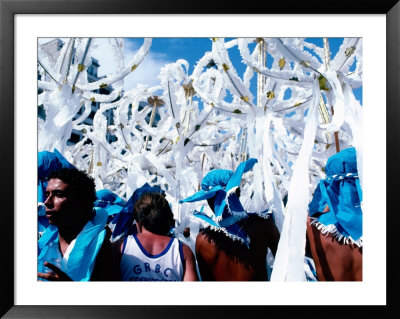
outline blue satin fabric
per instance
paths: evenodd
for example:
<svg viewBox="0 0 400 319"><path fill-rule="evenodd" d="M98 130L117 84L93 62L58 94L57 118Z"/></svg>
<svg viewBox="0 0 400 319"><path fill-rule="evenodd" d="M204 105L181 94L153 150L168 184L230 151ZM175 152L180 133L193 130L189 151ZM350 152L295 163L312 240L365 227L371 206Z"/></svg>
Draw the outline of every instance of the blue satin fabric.
<svg viewBox="0 0 400 319"><path fill-rule="evenodd" d="M69 277L75 281L89 281L93 270L96 258L105 238L106 232L105 228L107 220L108 214L104 209L99 208L95 209L96 214L84 227L77 237L75 244L70 253L67 263L62 263L61 268ZM51 224L44 232L38 243L38 269L40 269L45 261L47 250L51 242L58 242L58 228Z"/></svg>
<svg viewBox="0 0 400 319"><path fill-rule="evenodd" d="M107 189L103 189L96 192L96 200L94 203L94 207L103 208L108 214L108 218L107 223L112 222L125 206L126 202L116 194Z"/></svg>
<svg viewBox="0 0 400 319"><path fill-rule="evenodd" d="M329 158L325 168L326 178L321 180L314 193L313 198L309 205L309 216L317 218L318 222L324 225L335 225L339 233L354 240L359 240L362 236L362 212L361 208L362 192L358 176L356 156L356 152L354 148L347 148ZM330 212L322 213L327 204Z"/></svg>
<svg viewBox="0 0 400 319"><path fill-rule="evenodd" d="M119 214L116 215L112 222L115 226L112 235L112 239L113 241L118 238L122 236L126 236L135 232L135 228L131 228L134 221L134 216L133 214L135 202L143 195L147 193L165 193L160 187L156 186L150 186L147 182L139 188L137 188L121 210Z"/></svg>
<svg viewBox="0 0 400 319"><path fill-rule="evenodd" d="M196 193L180 201L180 203L190 202L194 202L207 199L214 198L214 216L212 219L204 213L196 211L193 215L206 222L215 229L223 231L228 236L234 239L238 239L245 243L248 243L248 237L245 231L238 226L237 222L249 216L242 206L239 199L233 189L240 186L242 175L253 168L257 160L252 158L239 165L235 172L223 169L218 169L210 171L203 179L201 186L202 189Z"/></svg>

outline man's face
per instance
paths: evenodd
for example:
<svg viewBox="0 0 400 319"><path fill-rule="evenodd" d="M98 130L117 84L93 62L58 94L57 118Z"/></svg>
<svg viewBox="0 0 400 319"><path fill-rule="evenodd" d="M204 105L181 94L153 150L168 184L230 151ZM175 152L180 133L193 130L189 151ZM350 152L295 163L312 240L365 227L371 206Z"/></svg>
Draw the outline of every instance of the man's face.
<svg viewBox="0 0 400 319"><path fill-rule="evenodd" d="M46 199L44 203L46 210L46 216L48 219L50 224L57 226L67 226L74 223L81 218L80 213L79 200L69 190L69 185L65 183L59 179L55 178L49 180L45 193Z"/></svg>

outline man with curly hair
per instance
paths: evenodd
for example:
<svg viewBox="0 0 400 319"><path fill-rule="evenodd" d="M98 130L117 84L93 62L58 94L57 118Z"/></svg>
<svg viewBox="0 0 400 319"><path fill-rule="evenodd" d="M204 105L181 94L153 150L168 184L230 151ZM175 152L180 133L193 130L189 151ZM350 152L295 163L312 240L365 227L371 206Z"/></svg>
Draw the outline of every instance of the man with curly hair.
<svg viewBox="0 0 400 319"><path fill-rule="evenodd" d="M67 280L80 281L104 281L117 279L113 261L111 244L109 239L111 232L106 226L108 214L103 208L93 208L96 197L95 184L93 179L85 173L75 168L62 168L51 172L48 177L44 204L49 225L38 242L38 277L50 281L63 281ZM52 264L47 254L52 246L56 246L60 265Z"/></svg>

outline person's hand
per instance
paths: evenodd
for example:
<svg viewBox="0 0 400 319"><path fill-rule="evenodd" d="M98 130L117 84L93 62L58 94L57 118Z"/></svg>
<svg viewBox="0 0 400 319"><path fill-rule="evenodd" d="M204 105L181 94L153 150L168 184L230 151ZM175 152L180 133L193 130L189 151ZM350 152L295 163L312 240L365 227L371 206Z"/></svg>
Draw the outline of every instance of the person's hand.
<svg viewBox="0 0 400 319"><path fill-rule="evenodd" d="M38 273L38 277L50 281L72 281L72 279L64 272L56 266L48 262L44 262L44 265L48 268L52 270L52 272L50 273Z"/></svg>

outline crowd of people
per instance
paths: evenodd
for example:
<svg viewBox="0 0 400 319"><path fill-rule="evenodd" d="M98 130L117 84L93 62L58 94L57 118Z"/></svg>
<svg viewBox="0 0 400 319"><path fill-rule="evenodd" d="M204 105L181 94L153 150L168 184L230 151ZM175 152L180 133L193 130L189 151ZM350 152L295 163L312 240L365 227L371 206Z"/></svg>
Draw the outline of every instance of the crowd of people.
<svg viewBox="0 0 400 319"><path fill-rule="evenodd" d="M269 210L259 213L246 212L240 201L240 187L243 174L252 169L258 160L250 159L241 163L235 171L220 169L211 170L202 180L200 191L180 201L181 206L188 202L205 201L215 216L195 211L193 215L202 220L202 226L197 235L194 249L176 237L174 215L163 191L159 187L146 184L136 190L127 202L108 190L96 191L95 182L91 176L69 164L56 149L55 152L39 152L38 213L38 280L49 281L263 281L269 281L268 252L275 256L278 246L280 234L274 220L274 215ZM355 148L348 148L329 158L325 168L326 176L318 185L309 206L305 254L315 270L315 281L362 281L362 212L361 208L362 194L358 178ZM190 236L190 228L186 227L183 233L184 238Z"/></svg>

